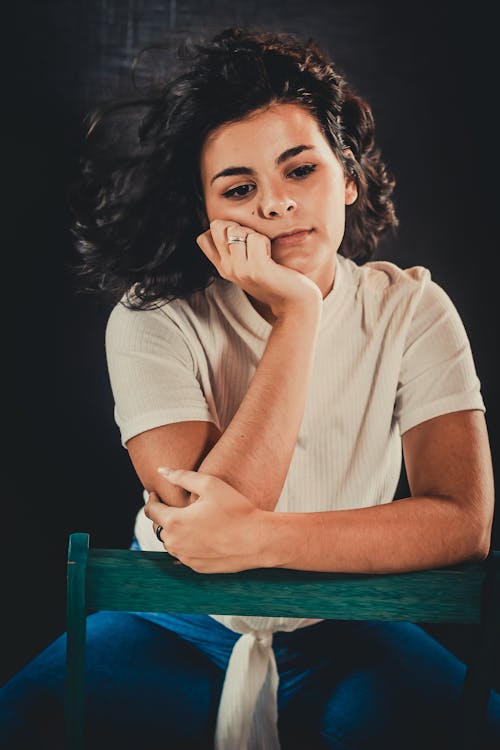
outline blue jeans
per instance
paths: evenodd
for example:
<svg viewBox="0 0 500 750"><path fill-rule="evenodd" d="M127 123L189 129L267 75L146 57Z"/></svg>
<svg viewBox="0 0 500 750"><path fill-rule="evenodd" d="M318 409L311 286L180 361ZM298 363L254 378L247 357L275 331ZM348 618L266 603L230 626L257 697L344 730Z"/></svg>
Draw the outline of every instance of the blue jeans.
<svg viewBox="0 0 500 750"><path fill-rule="evenodd" d="M327 620L293 632L277 632L272 639L280 678L278 697L279 729L282 750L423 750L444 750L456 747L459 702L466 666L420 627L410 623L359 622ZM178 615L120 612L98 612L88 617L86 675L86 746L91 750L129 749L154 745L177 750L208 750L212 747L217 710L224 677L232 647L239 636L207 615ZM65 670L65 636L60 637L0 689L0 748L7 750L44 749L57 750L63 746L63 705ZM500 695L491 690L488 711L488 740L483 750L500 749Z"/></svg>

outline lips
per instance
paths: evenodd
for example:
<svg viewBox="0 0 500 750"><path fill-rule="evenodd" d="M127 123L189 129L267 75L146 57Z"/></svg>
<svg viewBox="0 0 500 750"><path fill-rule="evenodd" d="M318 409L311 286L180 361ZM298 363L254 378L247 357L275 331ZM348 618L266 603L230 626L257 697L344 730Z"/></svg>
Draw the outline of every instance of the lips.
<svg viewBox="0 0 500 750"><path fill-rule="evenodd" d="M272 245L286 245L299 243L305 240L311 234L313 230L309 228L298 228L292 231L276 236L272 241Z"/></svg>

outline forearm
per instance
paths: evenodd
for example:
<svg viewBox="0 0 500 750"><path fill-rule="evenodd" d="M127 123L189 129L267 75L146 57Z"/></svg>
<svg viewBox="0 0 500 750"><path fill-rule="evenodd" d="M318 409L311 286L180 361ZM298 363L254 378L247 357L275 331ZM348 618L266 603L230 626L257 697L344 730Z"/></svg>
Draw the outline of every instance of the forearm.
<svg viewBox="0 0 500 750"><path fill-rule="evenodd" d="M312 571L359 573L391 573L447 566L462 562L484 559L488 551L483 529L478 529L460 505L450 499L427 496L407 498L383 505L360 509L307 513L272 513L261 516L259 554L256 567L280 567Z"/></svg>
<svg viewBox="0 0 500 750"><path fill-rule="evenodd" d="M304 411L312 369L322 306L311 306L299 312L291 313L277 321L269 337L266 348L250 384L247 392L232 420L216 444L203 460L198 470L219 477L244 494L258 507L265 510L273 510L283 487L295 446Z"/></svg>

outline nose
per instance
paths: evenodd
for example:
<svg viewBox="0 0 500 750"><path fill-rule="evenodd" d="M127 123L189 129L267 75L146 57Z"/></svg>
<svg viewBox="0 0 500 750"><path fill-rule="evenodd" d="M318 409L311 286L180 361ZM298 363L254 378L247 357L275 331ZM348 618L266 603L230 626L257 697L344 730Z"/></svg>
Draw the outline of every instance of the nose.
<svg viewBox="0 0 500 750"><path fill-rule="evenodd" d="M260 206L262 214L265 218L275 218L293 212L297 207L296 201L290 196L279 195L277 192L269 192L264 196L262 196L261 204Z"/></svg>

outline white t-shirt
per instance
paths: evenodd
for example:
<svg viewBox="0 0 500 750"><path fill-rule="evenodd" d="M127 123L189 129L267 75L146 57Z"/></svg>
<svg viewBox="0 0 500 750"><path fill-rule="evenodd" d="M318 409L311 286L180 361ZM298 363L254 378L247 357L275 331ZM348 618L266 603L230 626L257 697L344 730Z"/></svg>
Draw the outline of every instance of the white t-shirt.
<svg viewBox="0 0 500 750"><path fill-rule="evenodd" d="M334 286L323 302L322 317L305 411L288 475L275 510L293 512L360 508L392 502L399 479L402 459L401 435L413 426L438 415L465 409L485 409L468 338L461 319L449 297L423 266L401 269L388 261L373 261L360 266L338 254ZM117 421L123 445L136 434L167 423L197 420L213 421L223 433L238 409L265 348L272 327L255 310L242 289L219 278L206 289L185 300L175 300L151 311L132 311L119 304L112 310L106 332L106 352ZM278 747L276 720L277 673L272 648L272 632L306 626L318 620L211 615L235 631L247 634L237 641L227 671L217 725L216 748L257 748L263 741L267 750ZM163 550L141 508L136 518L136 535L142 549Z"/></svg>

